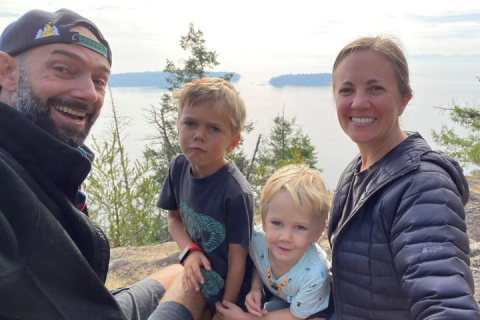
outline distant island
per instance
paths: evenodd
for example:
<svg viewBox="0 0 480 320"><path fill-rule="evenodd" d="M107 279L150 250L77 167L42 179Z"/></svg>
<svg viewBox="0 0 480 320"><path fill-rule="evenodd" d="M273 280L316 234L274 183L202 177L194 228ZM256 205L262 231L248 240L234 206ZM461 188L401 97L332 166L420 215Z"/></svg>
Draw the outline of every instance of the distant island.
<svg viewBox="0 0 480 320"><path fill-rule="evenodd" d="M171 85L167 83L165 79L167 75L165 72L136 72L128 73L112 74L109 78L109 85L112 87L155 87L163 89L169 88ZM207 77L220 77L225 75L230 72L207 72ZM240 79L240 75L236 73L233 73L233 77L230 82L235 82Z"/></svg>
<svg viewBox="0 0 480 320"><path fill-rule="evenodd" d="M332 73L319 73L317 74L291 74L274 77L270 79L269 83L275 87L294 86L330 86L332 81Z"/></svg>

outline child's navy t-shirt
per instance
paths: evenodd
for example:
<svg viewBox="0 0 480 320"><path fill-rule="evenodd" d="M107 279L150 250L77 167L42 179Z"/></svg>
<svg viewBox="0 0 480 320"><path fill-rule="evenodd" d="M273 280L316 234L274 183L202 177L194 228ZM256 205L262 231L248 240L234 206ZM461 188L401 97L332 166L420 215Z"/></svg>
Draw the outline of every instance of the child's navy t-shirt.
<svg viewBox="0 0 480 320"><path fill-rule="evenodd" d="M169 173L165 181L159 198L156 205L165 210L179 210L182 219L186 230L193 242L199 245L203 250L212 267L212 271L201 270L206 283L201 287L208 304L212 308L215 302L222 300L228 265L228 244L239 244L248 251L253 225L253 217L254 205L252 188L234 164L230 161L217 172L205 178L197 179L191 175L190 164L184 155L179 155L170 164ZM244 282L250 281L250 277L244 277ZM244 283L248 288L251 283Z"/></svg>

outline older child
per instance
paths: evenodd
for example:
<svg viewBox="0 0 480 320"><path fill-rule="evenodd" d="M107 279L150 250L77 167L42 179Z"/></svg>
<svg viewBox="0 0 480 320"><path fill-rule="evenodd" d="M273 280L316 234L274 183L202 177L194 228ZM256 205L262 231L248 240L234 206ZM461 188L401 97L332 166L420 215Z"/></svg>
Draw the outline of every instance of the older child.
<svg viewBox="0 0 480 320"><path fill-rule="evenodd" d="M172 161L157 204L160 208L168 210L168 222L171 235L182 251L180 262L184 265L184 273L167 291L159 307L152 316L153 320L157 314L159 319L198 319L207 304L211 317L215 312L215 302L225 300L235 303L239 300L242 304L250 286L251 277L245 274L247 268L246 264L253 223L253 193L249 184L234 164L225 158L225 153L231 152L239 142L241 131L247 114L244 103L239 94L229 82L218 78L208 78L192 81L173 93L173 97L178 105L178 130L180 147L183 153Z"/></svg>
<svg viewBox="0 0 480 320"><path fill-rule="evenodd" d="M329 270L330 264L326 258L326 253L318 246L317 242L325 228L330 205L324 183L317 171L302 165L290 165L280 169L271 176L264 187L261 197L262 226L264 233L254 230L249 252L255 264L252 279L252 288L245 301L249 313L245 313L228 302L217 304L218 311L227 319L254 319L258 317L265 319L291 319L324 318L328 315L319 312L328 307L331 275ZM261 308L262 289L264 284L274 296L265 305L265 309Z"/></svg>

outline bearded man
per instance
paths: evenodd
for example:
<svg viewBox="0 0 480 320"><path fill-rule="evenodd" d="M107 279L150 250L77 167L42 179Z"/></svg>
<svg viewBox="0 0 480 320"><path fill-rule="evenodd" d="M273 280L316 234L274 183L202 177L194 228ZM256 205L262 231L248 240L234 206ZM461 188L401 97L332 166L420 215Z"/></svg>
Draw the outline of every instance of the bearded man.
<svg viewBox="0 0 480 320"><path fill-rule="evenodd" d="M102 108L112 61L110 46L94 23L69 10L63 9L53 13L36 10L28 12L7 27L0 38L0 319L146 319L155 308L170 279L181 271L181 267L167 268L130 287L109 292L104 285L107 275L110 252L107 238L101 229L89 219L84 196L79 187L90 171L93 154L83 143Z"/></svg>

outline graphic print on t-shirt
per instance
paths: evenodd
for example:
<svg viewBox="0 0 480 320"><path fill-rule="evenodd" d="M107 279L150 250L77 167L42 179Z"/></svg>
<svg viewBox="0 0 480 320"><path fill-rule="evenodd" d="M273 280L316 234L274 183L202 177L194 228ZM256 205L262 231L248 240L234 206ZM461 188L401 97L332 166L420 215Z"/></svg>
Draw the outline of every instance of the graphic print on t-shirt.
<svg viewBox="0 0 480 320"><path fill-rule="evenodd" d="M203 268L201 268L202 277L204 278L204 284L199 284L200 287L206 299L207 299L213 296L216 296L224 286L224 281L217 272L213 271L208 271Z"/></svg>
<svg viewBox="0 0 480 320"><path fill-rule="evenodd" d="M183 202L180 203L180 214L189 235L197 244L201 245L202 249L207 253L211 252L221 245L225 239L226 233L225 227L216 220L208 216L196 213ZM202 268L201 272L205 282L204 284L200 286L206 298L217 295L224 286L224 281L220 275L213 270L211 271L207 271Z"/></svg>
<svg viewBox="0 0 480 320"><path fill-rule="evenodd" d="M183 202L181 202L180 211L181 217L187 229L187 232L193 240L201 239L202 249L206 252L211 252L217 248L225 239L226 232L225 227L216 220L208 216L196 213ZM205 238L205 231L209 235Z"/></svg>

